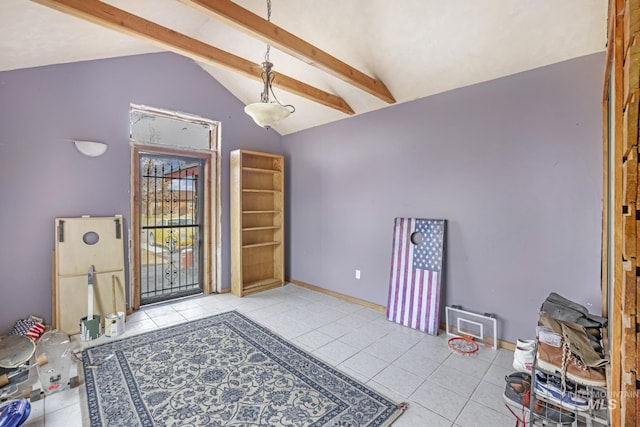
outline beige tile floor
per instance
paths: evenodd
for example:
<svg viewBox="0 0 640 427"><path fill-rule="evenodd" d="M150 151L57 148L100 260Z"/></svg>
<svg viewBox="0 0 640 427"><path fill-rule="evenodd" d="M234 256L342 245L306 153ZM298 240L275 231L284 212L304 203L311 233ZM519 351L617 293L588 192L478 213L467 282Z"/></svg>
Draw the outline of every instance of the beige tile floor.
<svg viewBox="0 0 640 427"><path fill-rule="evenodd" d="M235 309L267 327L335 367L397 402L408 402L410 408L394 423L395 427L439 426L480 427L512 427L516 420L505 407L502 397L505 376L513 371L511 367L513 352L503 349L496 350L481 348L476 358L454 354L448 349L446 335L433 336L387 321L384 313L294 285L287 286L241 298L228 294L195 297L161 305L149 306L127 317L125 334L117 338L101 337L88 343L79 342L77 336L71 337L75 348L92 345ZM63 427L88 426L85 389L83 385L45 397L32 404L32 414L23 425L29 427ZM78 361L72 369L72 374L81 372L81 365Z"/></svg>

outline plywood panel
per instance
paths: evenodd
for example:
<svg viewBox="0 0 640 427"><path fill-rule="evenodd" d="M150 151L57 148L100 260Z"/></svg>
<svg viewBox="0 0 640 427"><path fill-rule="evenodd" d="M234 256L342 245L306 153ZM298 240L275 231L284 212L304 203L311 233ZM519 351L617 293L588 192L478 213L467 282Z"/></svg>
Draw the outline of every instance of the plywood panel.
<svg viewBox="0 0 640 427"><path fill-rule="evenodd" d="M70 335L80 333L80 319L88 314L88 272L90 267L94 266L94 313L101 315L103 320L105 315L114 311L114 301L116 311L126 312L126 292L125 287L123 230L122 217L93 217L57 218L55 222L54 284L53 289L54 294L52 311L54 315L54 326ZM115 288L115 302L113 296L113 288Z"/></svg>
<svg viewBox="0 0 640 427"><path fill-rule="evenodd" d="M85 218L56 218L56 252L58 257L57 274L61 276L85 275L92 264L98 273L122 270L124 265L124 250L122 228L122 217L87 217ZM99 240L93 244L85 243L84 236L89 233L95 233Z"/></svg>
<svg viewBox="0 0 640 427"><path fill-rule="evenodd" d="M80 318L87 316L88 302L88 282L86 274L85 276L78 276L64 277L60 278L58 287L59 295L58 299L59 303L58 310L60 314L59 319L58 328L71 336L80 332ZM94 296L93 300L94 314L102 316L102 323L106 314L113 312L112 283L112 274L99 274L94 277ZM124 286L124 272L122 271L116 274L116 305L117 311L126 312Z"/></svg>
<svg viewBox="0 0 640 427"><path fill-rule="evenodd" d="M392 257L387 312L387 319L434 335L438 334L440 306L441 280L443 273L445 223L444 219L395 218L394 222L392 246Z"/></svg>

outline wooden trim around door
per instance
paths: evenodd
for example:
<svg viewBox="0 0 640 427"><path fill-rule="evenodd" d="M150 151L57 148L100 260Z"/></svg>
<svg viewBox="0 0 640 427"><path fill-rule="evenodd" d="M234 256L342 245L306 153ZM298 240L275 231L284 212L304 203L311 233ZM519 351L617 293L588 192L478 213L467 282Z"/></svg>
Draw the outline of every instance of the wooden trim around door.
<svg viewBox="0 0 640 427"><path fill-rule="evenodd" d="M204 177L203 181L205 198L204 197L203 228L205 239L203 246L203 293L208 294L216 291L213 281L214 258L215 259L216 281L219 282L220 253L219 192L219 168L214 171L213 162L219 166L219 153L215 151L189 150L184 148L176 149L164 146L140 144L132 144L131 155L131 169L132 173L131 186L131 225L130 240L131 244L129 250L130 260L130 276L132 280L130 295L133 310L138 310L140 306L140 275L139 266L141 262L139 249L140 245L139 197L138 184L140 180L139 155L143 153L196 158L204 161Z"/></svg>

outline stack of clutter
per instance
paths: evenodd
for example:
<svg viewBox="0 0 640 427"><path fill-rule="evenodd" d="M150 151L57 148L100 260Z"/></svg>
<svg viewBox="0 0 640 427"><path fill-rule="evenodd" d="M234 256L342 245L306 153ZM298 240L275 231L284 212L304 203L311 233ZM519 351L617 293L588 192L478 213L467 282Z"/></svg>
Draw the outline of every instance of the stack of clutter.
<svg viewBox="0 0 640 427"><path fill-rule="evenodd" d="M36 347L36 343L49 328L42 317L31 315L27 318L17 320L11 333L6 337L0 337L0 404L6 407L4 402L22 395L23 391L30 387L34 380L30 373L30 369L37 365L32 362L41 362L32 359ZM3 424L3 419L0 415L0 427L10 424ZM2 411L6 414L9 409Z"/></svg>
<svg viewBox="0 0 640 427"><path fill-rule="evenodd" d="M37 341L40 336L48 329L43 318L31 314L28 318L24 319L20 319L16 322L12 331L10 335L23 335L29 338L34 341Z"/></svg>
<svg viewBox="0 0 640 427"><path fill-rule="evenodd" d="M594 396L591 387L606 387L606 379L604 367L608 362L604 356L601 341L603 328L606 324L606 319L589 313L586 308L555 293L551 293L542 305L537 330L537 340L518 340L514 354L513 367L517 372L505 377L506 384L504 398L508 404L522 409L522 419L512 411L518 422L526 423L525 414L530 405L533 364L536 363L536 373L534 395L545 399L534 399L533 405L534 415L558 424L570 424L574 422L576 413L593 409Z"/></svg>
<svg viewBox="0 0 640 427"><path fill-rule="evenodd" d="M517 419L516 427L521 423L523 426L527 425L527 413L530 407L531 391L531 378L530 374L519 372L515 372L505 377L506 384L505 391L503 396L506 403L518 409L522 413L518 414L506 406ZM533 407L534 415L544 420L558 424L572 424L575 420L575 414L556 405L549 404L539 399L534 398ZM537 385L535 393L538 394Z"/></svg>
<svg viewBox="0 0 640 427"><path fill-rule="evenodd" d="M606 388L606 378L604 367L609 363L604 355L602 345L602 328L606 326L607 320L602 317L589 313L585 307L564 298L557 294L553 293L544 301L540 313L538 331L537 364L540 368L547 371L560 374L564 384L568 379L580 385Z"/></svg>

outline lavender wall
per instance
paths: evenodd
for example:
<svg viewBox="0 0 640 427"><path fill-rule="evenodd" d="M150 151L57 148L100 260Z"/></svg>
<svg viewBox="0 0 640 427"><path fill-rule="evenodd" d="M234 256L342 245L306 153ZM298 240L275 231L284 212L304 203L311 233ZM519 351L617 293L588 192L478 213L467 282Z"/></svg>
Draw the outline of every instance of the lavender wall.
<svg viewBox="0 0 640 427"><path fill-rule="evenodd" d="M471 311L496 313L500 320L500 338L510 341L534 336L539 306L551 290L590 307L595 313L600 309L600 260L602 169L601 97L605 54L597 54L429 97L283 137L283 145L288 163L287 188L288 196L287 277L386 306L391 256L393 218L399 216L448 219L445 303L458 304ZM360 280L354 279L356 268L363 272Z"/></svg>
<svg viewBox="0 0 640 427"><path fill-rule="evenodd" d="M446 273L446 304L460 304L471 310L496 313L502 321L501 339L511 340L532 335L539 305L550 291L556 291L597 311L600 306L599 282L602 157L601 153L601 88L605 54L597 54L381 110L281 138L287 158L287 273L288 277L386 306L390 264L392 221L397 215L449 219ZM54 246L53 218L64 216L125 214L125 226L129 226L129 175L128 111L130 102L186 112L222 121L223 287L229 286L228 152L237 148L282 152L280 135L257 128L243 113L241 103L191 61L172 54L151 54L131 57L28 69L0 73L0 229L4 244L0 255L0 334L7 333L17 319L32 313L51 318L51 252ZM76 152L72 139L100 140L110 144L106 155L91 160ZM354 280L354 269L362 270L362 279Z"/></svg>
<svg viewBox="0 0 640 427"><path fill-rule="evenodd" d="M192 61L170 53L164 53L0 72L0 234L2 242L0 261L0 335L10 332L16 319L35 313L51 320L51 253L54 248L54 221L56 217L87 215L100 216L121 213L125 218L125 228L130 226L130 193L129 103L133 103L190 113L222 122L222 283L225 288L230 285L229 236L229 172L228 155L231 149L242 148L281 153L280 135L273 131L267 132L255 125L243 112L243 104ZM70 141L76 139L104 141L110 146L102 157L88 158L81 155Z"/></svg>

